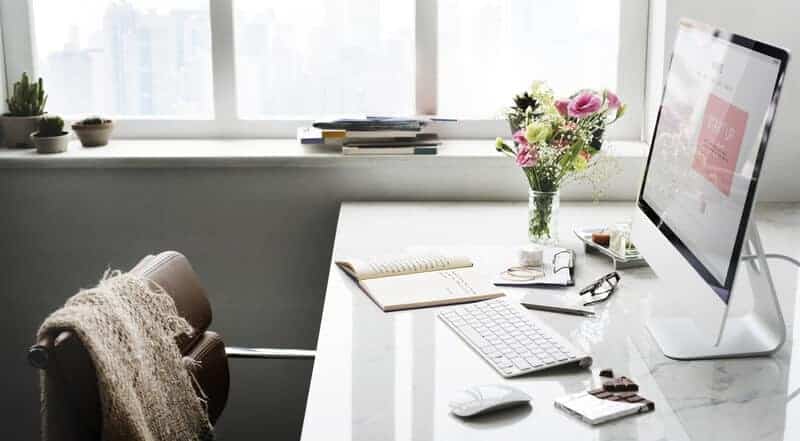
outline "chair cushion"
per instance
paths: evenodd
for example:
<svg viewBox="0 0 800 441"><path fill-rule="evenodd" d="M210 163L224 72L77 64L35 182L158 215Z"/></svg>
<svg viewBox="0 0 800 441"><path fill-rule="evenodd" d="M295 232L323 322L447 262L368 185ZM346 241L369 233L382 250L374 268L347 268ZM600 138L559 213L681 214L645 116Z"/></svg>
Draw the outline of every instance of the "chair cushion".
<svg viewBox="0 0 800 441"><path fill-rule="evenodd" d="M226 404L229 390L229 371L224 343L217 333L206 331L184 357L184 361L196 381L195 387L198 395L207 399L209 418L212 424L216 423ZM201 390L196 389L199 385Z"/></svg>
<svg viewBox="0 0 800 441"><path fill-rule="evenodd" d="M184 356L188 351L210 326L212 319L212 313L205 289L201 285L198 277L185 256L175 251L166 251L156 255L149 255L142 259L130 272L153 281L162 287L174 300L178 314L186 319L195 331L191 334L178 337L178 344Z"/></svg>

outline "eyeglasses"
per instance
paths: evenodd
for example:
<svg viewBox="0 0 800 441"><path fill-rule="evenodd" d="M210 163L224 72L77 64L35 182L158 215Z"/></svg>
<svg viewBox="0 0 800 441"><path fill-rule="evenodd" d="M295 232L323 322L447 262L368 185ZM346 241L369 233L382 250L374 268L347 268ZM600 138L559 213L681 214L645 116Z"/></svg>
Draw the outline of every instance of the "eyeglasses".
<svg viewBox="0 0 800 441"><path fill-rule="evenodd" d="M612 272L600 278L584 288L580 292L580 296L584 301L583 305L585 306L601 302L607 300L615 291L621 278L617 272ZM584 296L589 296L588 298Z"/></svg>

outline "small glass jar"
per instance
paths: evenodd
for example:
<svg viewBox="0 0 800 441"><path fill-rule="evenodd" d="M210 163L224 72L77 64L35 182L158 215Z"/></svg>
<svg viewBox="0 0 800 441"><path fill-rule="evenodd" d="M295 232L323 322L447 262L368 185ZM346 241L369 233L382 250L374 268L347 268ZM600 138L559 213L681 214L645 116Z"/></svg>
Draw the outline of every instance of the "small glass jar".
<svg viewBox="0 0 800 441"><path fill-rule="evenodd" d="M610 238L609 243L609 250L621 257L626 257L628 245L630 241L631 227L630 223L617 223L610 228L609 234Z"/></svg>

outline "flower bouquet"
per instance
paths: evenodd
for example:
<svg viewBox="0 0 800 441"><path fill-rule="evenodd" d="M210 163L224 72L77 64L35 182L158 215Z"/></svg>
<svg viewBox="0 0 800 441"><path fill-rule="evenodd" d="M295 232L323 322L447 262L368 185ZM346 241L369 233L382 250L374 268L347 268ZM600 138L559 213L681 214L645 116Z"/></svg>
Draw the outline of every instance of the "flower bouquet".
<svg viewBox="0 0 800 441"><path fill-rule="evenodd" d="M514 98L515 105L509 109L507 116L513 132L513 145L506 144L502 138L497 138L496 145L497 150L515 159L517 165L521 167L529 183L529 238L533 243L552 244L557 243L557 217L559 205L559 190L562 184L572 179L583 177L592 183L597 191L600 181L605 181L607 168L596 157L601 148L606 127L619 119L625 113L625 106L615 94L608 90L598 91L586 89L579 91L567 99L556 99L551 89L541 82L535 82L530 91Z"/></svg>

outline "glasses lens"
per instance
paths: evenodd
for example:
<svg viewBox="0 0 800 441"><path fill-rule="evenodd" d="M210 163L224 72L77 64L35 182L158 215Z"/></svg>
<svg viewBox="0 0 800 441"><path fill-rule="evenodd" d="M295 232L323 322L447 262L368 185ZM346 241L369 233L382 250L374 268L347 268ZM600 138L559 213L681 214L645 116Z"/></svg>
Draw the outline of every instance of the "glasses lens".
<svg viewBox="0 0 800 441"><path fill-rule="evenodd" d="M580 292L581 295L590 294L594 293L598 287L599 287L600 283L599 281L596 281L591 284L583 288Z"/></svg>
<svg viewBox="0 0 800 441"><path fill-rule="evenodd" d="M605 295L608 294L614 290L614 287L610 285L607 283L603 283L592 291L592 295L595 296Z"/></svg>
<svg viewBox="0 0 800 441"><path fill-rule="evenodd" d="M613 291L605 291L607 292L600 293L596 293L592 294L591 298L584 302L584 306L587 306L592 304L599 303L604 301L611 296L612 292Z"/></svg>

